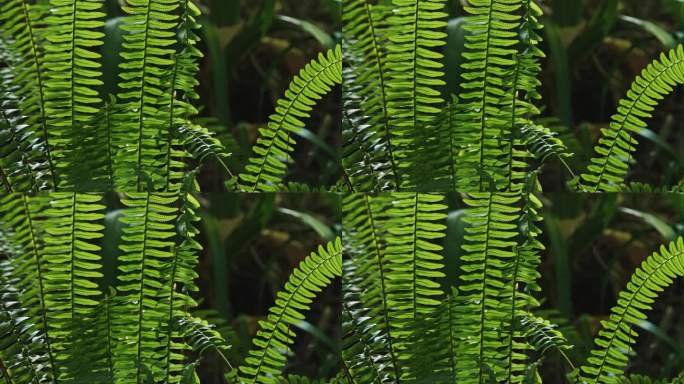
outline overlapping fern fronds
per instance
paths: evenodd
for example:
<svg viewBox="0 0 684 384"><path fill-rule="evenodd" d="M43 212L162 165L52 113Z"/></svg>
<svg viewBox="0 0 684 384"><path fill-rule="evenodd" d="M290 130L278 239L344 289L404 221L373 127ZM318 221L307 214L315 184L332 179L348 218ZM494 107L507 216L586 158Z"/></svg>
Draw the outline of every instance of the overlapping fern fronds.
<svg viewBox="0 0 684 384"><path fill-rule="evenodd" d="M269 309L268 319L259 322L261 327L253 341L254 347L240 367L242 383L277 383L282 374L286 361L286 352L294 341L294 332L291 327L304 318L304 312L309 309L311 304L317 293L330 284L333 278L341 276L342 260L342 242L339 238L324 247L320 246L317 251L308 255L291 274L283 289L279 292L274 306Z"/></svg>
<svg viewBox="0 0 684 384"><path fill-rule="evenodd" d="M521 193L478 193L469 195L464 201L468 207L465 222L469 224L465 231L462 261L458 301L456 309L456 326L459 343L456 359L458 383L486 383L490 377L497 381L503 380L506 375L511 372L510 359L501 359L513 353L509 339L501 338L499 333L501 329L512 329L511 314L515 309L510 306L515 297L507 292L507 281L520 256L517 251L518 221L521 216L520 205Z"/></svg>
<svg viewBox="0 0 684 384"><path fill-rule="evenodd" d="M44 20L46 24L43 65L45 69L44 84L46 91L44 108L49 127L51 159L59 168L59 173L65 175L59 181L58 189L74 190L81 179L75 163L79 161L71 154L89 134L90 127L102 101L96 89L101 85L101 55L95 51L103 44L104 33L99 30L104 24L103 2L96 0L75 0L67 1L51 0L50 5L50 13Z"/></svg>
<svg viewBox="0 0 684 384"><path fill-rule="evenodd" d="M521 22L520 10L522 6L522 0L476 0L464 9L470 14L466 29L469 33L466 38L461 88L459 122L455 137L459 143L462 153L457 160L457 180L460 190L475 191L501 190L506 188L509 164L501 160L507 158L511 144L511 121L517 121L513 115L516 111L514 105L507 110L500 102L501 98L514 97L508 103L517 99L516 93L507 92L509 88L515 88L520 85L516 77L520 72L521 66L516 67L518 38ZM508 144L502 146L501 141Z"/></svg>
<svg viewBox="0 0 684 384"><path fill-rule="evenodd" d="M268 126L260 129L260 136L253 148L253 155L249 160L243 172L239 175L240 189L244 191L275 191L286 174L288 164L291 160L290 155L296 143L292 135L304 127L303 120L309 117L313 108L320 99L331 91L332 87L341 83L342 79L342 56L341 47L337 46L334 50L330 50L325 54L321 53L318 58L307 64L291 82L283 97L277 101L276 112L270 116Z"/></svg>
<svg viewBox="0 0 684 384"><path fill-rule="evenodd" d="M345 254L343 280L343 331L345 335L344 342L343 356L349 367L350 375L358 382L380 383L395 382L400 379L400 362L390 334L390 315L388 305L388 261L384 256L386 247L383 214L388 207L388 202L384 199L361 194L351 194L343 199L343 237Z"/></svg>
<svg viewBox="0 0 684 384"><path fill-rule="evenodd" d="M344 149L343 161L346 171L350 176L353 190L366 191L396 189L399 184L399 169L393 151L393 144L388 106L387 84L389 77L386 61L386 40L383 36L388 30L387 19L390 9L382 4L372 4L363 0L345 0L343 4L343 27L344 57L345 65L343 75L343 109L347 123L343 127Z"/></svg>
<svg viewBox="0 0 684 384"><path fill-rule="evenodd" d="M129 0L124 9L128 15L128 22L121 28L125 31L122 54L120 92L117 97L122 105L112 136L116 151L114 159L116 187L119 190L157 190L166 184L165 175L159 175L158 169L162 164L159 160L168 154L166 148L159 145L159 139L168 137L168 119L160 112L169 102L163 97L165 88L164 77L173 67L175 37L179 22L178 10L181 0L161 0L137 1Z"/></svg>
<svg viewBox="0 0 684 384"><path fill-rule="evenodd" d="M619 293L617 305L612 308L609 318L601 322L603 327L595 340L595 348L591 353L586 362L581 368L580 379L581 383L619 383L628 364L630 351L635 343L638 336L635 327L639 322L647 318L647 312L651 310L660 292L672 284L674 280L684 276L684 241L681 237L665 246L661 246L659 250L651 254L632 275L625 289Z"/></svg>
<svg viewBox="0 0 684 384"><path fill-rule="evenodd" d="M41 27L48 8L45 4L33 4L28 0L14 0L4 2L0 7L0 32L4 45L8 49L7 56L2 57L8 67L11 79L4 76L3 80L10 80L9 84L3 83L3 93L11 90L11 94L4 94L2 104L3 118L9 118L14 125L14 136L32 170L34 183L31 190L58 188L58 170L52 152L51 136L48 127L45 105L47 94L45 74L44 53L42 47L44 32ZM23 116L20 122L9 115ZM12 100L11 104L7 104L7 100Z"/></svg>
<svg viewBox="0 0 684 384"><path fill-rule="evenodd" d="M579 189L590 192L609 191L616 191L622 189L631 164L634 160L633 155L639 142L633 136L648 126L645 120L652 117L653 112L663 98L673 92L674 87L684 84L684 47L680 46L666 53L662 53L659 59L649 64L633 82L625 97L619 101L616 115L612 116L609 126L601 130L602 135L595 149L596 155L591 160L585 173L581 175Z"/></svg>
<svg viewBox="0 0 684 384"><path fill-rule="evenodd" d="M435 130L434 119L439 113L444 101L438 88L444 85L442 55L437 49L445 44L446 33L442 30L446 25L445 1L441 0L419 0L413 1L395 0L391 16L388 17L386 65L387 71L387 110L390 120L393 158L404 175L411 172L409 164L416 166L425 163L432 163L432 154L422 152L421 134ZM397 188L414 188L416 174L413 178L402 178L401 183Z"/></svg>
<svg viewBox="0 0 684 384"><path fill-rule="evenodd" d="M155 381L178 384L188 372L186 353L191 347L175 325L196 304L190 295L195 291L197 252L201 247L195 240L198 203L190 194L151 195L146 193L127 195L123 201L125 208L121 221L125 226L122 239L117 291L112 287L103 295L101 250L98 244L104 232L103 194L61 193L32 195L10 194L0 200L0 238L3 252L9 259L0 261L0 297L0 333L8 338L0 341L0 359L14 383L33 382L45 383L60 382L119 383Z"/></svg>

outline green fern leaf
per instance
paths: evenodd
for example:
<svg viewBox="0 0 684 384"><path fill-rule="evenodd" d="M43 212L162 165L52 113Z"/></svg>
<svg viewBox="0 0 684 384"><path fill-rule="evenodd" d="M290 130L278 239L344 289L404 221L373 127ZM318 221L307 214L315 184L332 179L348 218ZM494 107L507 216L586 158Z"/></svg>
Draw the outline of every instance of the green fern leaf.
<svg viewBox="0 0 684 384"><path fill-rule="evenodd" d="M385 200L362 194L351 194L344 198L342 205L343 209L343 237L346 257L344 261L343 288L343 326L345 347L343 351L343 357L354 380L360 383L385 382L396 382L400 376L400 365L390 333L390 316L387 298L387 285L388 261L384 256L386 244L384 239L382 215L388 207Z"/></svg>
<svg viewBox="0 0 684 384"><path fill-rule="evenodd" d="M48 7L44 4L34 4L27 0L7 0L0 7L0 33L16 56L9 63L14 76L13 83L16 87L16 100L22 116L26 116L26 131L35 135L39 138L37 142L28 137L26 143L30 143L31 150L40 153L40 157L35 152L33 156L43 159L35 163L36 179L41 178L33 189L56 189L59 185L58 164L52 152L53 146L51 141L52 137L49 133L45 105L47 94L45 74L46 69L43 60L44 54L41 47L45 32L42 27ZM8 113L5 104L0 107Z"/></svg>
<svg viewBox="0 0 684 384"><path fill-rule="evenodd" d="M353 185L352 189L363 191L394 189L400 184L399 169L393 151L393 144L388 106L387 84L389 77L386 65L386 51L384 47L387 42L381 38L387 29L386 19L389 14L389 8L382 4L372 4L363 0L345 0L342 5L343 9L343 24L344 60L346 64L343 73L343 111L346 122L343 127L345 172L349 174Z"/></svg>
<svg viewBox="0 0 684 384"><path fill-rule="evenodd" d="M342 244L339 238L324 247L319 247L318 251L309 255L291 274L283 290L278 293L275 305L269 309L268 319L260 322L261 328L253 342L255 348L250 351L243 365L239 368L242 375L241 382L248 383L277 383L285 364L285 352L294 341L294 331L290 328L304 318L303 312L309 309L311 303L316 294L331 283L332 279L341 275L342 261Z"/></svg>
<svg viewBox="0 0 684 384"><path fill-rule="evenodd" d="M99 30L104 24L103 2L96 0L50 0L50 14L45 19L46 24L43 65L46 70L44 80L46 91L44 108L51 134L50 149L54 160L64 175L56 188L73 190L80 179L78 174L68 174L78 169L73 167L74 159L71 153L90 132L90 125L102 101L95 89L102 84L100 66L101 55L94 50L103 43L104 33Z"/></svg>
<svg viewBox="0 0 684 384"><path fill-rule="evenodd" d="M595 348L586 362L581 368L580 377L580 383L618 383L627 366L629 357L627 351L631 350L636 341L638 335L634 328L642 320L647 318L647 313L652 307L660 292L673 283L674 279L684 276L684 241L681 237L666 246L661 246L658 252L651 254L632 275L626 287L618 296L617 305L612 308L609 318L602 321L603 328L595 339Z"/></svg>
<svg viewBox="0 0 684 384"><path fill-rule="evenodd" d="M275 114L271 116L267 127L260 129L260 136L253 148L253 154L243 172L238 176L241 182L240 189L244 191L275 191L286 173L287 164L290 160L290 154L294 149L295 141L291 135L304 127L304 119L308 118L313 107L322 97L331 91L331 87L342 82L342 56L341 47L337 46L334 50L330 50L305 66L290 84L283 98L278 100Z"/></svg>
<svg viewBox="0 0 684 384"><path fill-rule="evenodd" d="M122 91L117 96L122 105L111 137L116 148L114 162L116 190L130 191L155 190L166 184L165 175L157 171L162 164L158 160L166 156L167 151L158 145L157 140L161 137L165 137L168 121L160 111L168 102L164 97L164 78L173 67L173 46L176 42L175 34L178 29L180 0L148 0L144 1L128 0L124 10L128 15L127 22L122 28L125 32L123 44L120 87Z"/></svg>
<svg viewBox="0 0 684 384"><path fill-rule="evenodd" d="M165 367L159 364L159 358L168 347L168 335L160 334L159 329L168 329L169 325L164 319L168 319L169 307L160 303L170 288L164 285L169 268L176 257L174 238L176 234L174 223L178 209L175 205L180 197L174 194L152 194L142 193L127 195L122 201L126 208L121 219L124 225L121 250L117 291L116 303L113 307L113 333L117 342L114 350L116 379L125 382L142 382L147 374L144 370L149 370L149 375L156 378L162 377L165 373Z"/></svg>
<svg viewBox="0 0 684 384"><path fill-rule="evenodd" d="M660 100L672 92L675 86L684 84L684 49L681 45L676 48L660 55L659 59L649 64L633 82L625 98L620 100L616 114L612 116L609 127L602 129L602 136L595 148L596 155L591 160L586 172L581 175L580 184L580 189L592 192L605 191L617 191L621 189L629 170L638 141L632 136L647 126L645 121L651 117Z"/></svg>

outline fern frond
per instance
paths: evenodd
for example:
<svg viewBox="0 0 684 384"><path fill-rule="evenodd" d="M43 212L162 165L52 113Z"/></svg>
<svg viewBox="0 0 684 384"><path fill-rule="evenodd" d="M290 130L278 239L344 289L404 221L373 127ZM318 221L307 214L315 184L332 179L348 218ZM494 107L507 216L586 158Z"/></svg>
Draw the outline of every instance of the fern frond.
<svg viewBox="0 0 684 384"><path fill-rule="evenodd" d="M529 312L518 318L518 324L526 339L530 344L540 355L544 355L549 349L554 349L563 353L563 350L570 350L572 346L555 324L550 323L547 319L535 316Z"/></svg>
<svg viewBox="0 0 684 384"><path fill-rule="evenodd" d="M364 191L395 189L400 184L399 177L400 170L395 160L388 107L389 102L387 84L389 77L386 65L386 51L383 46L383 36L387 31L387 18L390 8L382 4L372 4L363 0L346 0L342 3L344 55L345 66L343 74L343 111L346 123L343 127L344 147L345 154L343 158L345 170L350 175L353 182L353 189Z"/></svg>
<svg viewBox="0 0 684 384"><path fill-rule="evenodd" d="M506 351L511 347L508 338L501 338L499 333L501 329L511 329L511 297L506 297L506 282L518 256L516 251L517 247L518 224L521 214L519 204L521 200L521 193L477 193L468 195L464 200L468 207L464 221L469 224L464 239L462 262L456 320L459 343L457 354L457 382L462 383L480 383L488 381L491 375L499 382L508 373L509 361L499 357L509 355L500 351Z"/></svg>
<svg viewBox="0 0 684 384"><path fill-rule="evenodd" d="M0 224L7 235L8 239L14 250L14 257L10 258L14 286L18 292L21 306L26 310L23 314L36 329L34 345L41 350L37 356L46 356L41 365L42 374L50 383L57 379L57 364L51 341L48 327L47 300L47 262L42 251L43 245L40 239L40 222L39 218L44 209L44 199L32 199L22 194L9 194L0 198Z"/></svg>
<svg viewBox="0 0 684 384"><path fill-rule="evenodd" d="M104 33L99 30L104 24L105 13L101 12L103 5L101 0L50 0L50 14L45 19L46 25L44 50L45 85L46 91L44 108L52 138L50 144L54 162L60 167L62 172L67 174L74 170L73 163L81 159L73 159L72 151L80 145L81 137L89 136L90 125L98 110L101 100L96 89L103 84L101 80L100 62L101 56L95 49L103 44ZM57 187L61 189L73 190L79 179L77 174L70 177L63 177Z"/></svg>
<svg viewBox="0 0 684 384"><path fill-rule="evenodd" d="M199 61L203 56L202 52L196 47L199 39L195 31L201 27L196 20L202 14L192 0L180 0L180 18L178 23L177 34L178 43L176 48L177 52L172 57L173 63L165 80L166 86L164 90L165 98L165 104L160 111L162 117L166 122L162 132L165 137L163 148L164 155L159 161L164 170L165 181L161 190L165 191L174 190L179 190L186 166L184 160L187 155L183 149L184 143L176 137L180 127L186 126L190 123L190 119L197 114L197 109L189 103L199 98L195 88L199 83L196 77L199 70Z"/></svg>
<svg viewBox="0 0 684 384"><path fill-rule="evenodd" d="M244 363L240 368L242 382L249 383L277 383L286 362L285 352L294 341L295 334L291 327L304 318L304 312L309 309L312 301L316 294L331 283L332 279L341 275L342 261L342 241L338 238L334 242L328 243L326 247L320 246L317 251L308 255L291 274L283 290L278 293L275 305L269 309L268 319L260 322L261 329L254 338L254 347L250 352Z"/></svg>
<svg viewBox="0 0 684 384"><path fill-rule="evenodd" d="M342 57L341 47L337 46L334 50L329 50L325 55L321 53L317 59L312 61L303 68L290 84L283 98L278 100L275 114L271 115L267 127L260 129L260 136L253 148L253 154L244 170L239 176L242 190L251 192L260 191L274 191L281 182L287 170L287 164L290 160L290 154L294 149L295 141L291 135L304 127L304 119L310 117L310 111L322 97L331 91L331 87L341 83L342 71Z"/></svg>
<svg viewBox="0 0 684 384"><path fill-rule="evenodd" d="M665 246L661 246L659 250L651 254L632 275L626 287L618 296L617 305L612 308L609 319L601 321L603 328L595 339L595 348L586 362L581 368L580 377L582 383L619 383L619 377L623 375L629 359L628 353L636 342L638 334L634 329L635 325L646 318L660 292L672 284L674 279L684 277L684 241L681 237Z"/></svg>
<svg viewBox="0 0 684 384"><path fill-rule="evenodd" d="M20 136L30 147L36 159L42 159L31 164L36 174L36 186L32 189L56 189L59 185L59 179L57 163L52 152L52 137L49 132L45 104L47 97L47 92L45 75L44 54L41 47L45 32L42 27L48 7L44 4L34 4L29 0L7 0L0 7L0 33L14 55L9 62L13 76L13 84L16 88L15 93L20 116L27 116L23 123L27 125L22 131L36 136L37 140L24 135ZM4 113L11 114L8 109ZM7 106L2 104L3 109Z"/></svg>
<svg viewBox="0 0 684 384"><path fill-rule="evenodd" d="M384 256L386 244L384 240L384 222L381 217L388 207L387 201L364 194L351 194L343 199L343 234L345 255L343 281L343 327L345 346L343 357L350 370L350 374L358 383L385 382L396 382L400 377L400 365L390 333L390 315L388 306L387 287L388 260Z"/></svg>
<svg viewBox="0 0 684 384"><path fill-rule="evenodd" d="M47 165L43 143L35 132L31 131L29 126L24 122L28 119L20 113L19 106L20 102L17 92L18 88L15 84L15 74L12 69L12 63L16 60L11 49L0 35L0 65L5 64L0 70L0 185L6 192L39 190L47 187L41 180L37 180L38 176L46 177L41 174L41 169L45 169Z"/></svg>
<svg viewBox="0 0 684 384"><path fill-rule="evenodd" d="M390 334L397 359L413 359L411 347L413 341L410 329L418 320L431 314L439 304L444 293L437 279L444 277L441 251L442 247L435 242L444 236L446 214L443 211L448 207L443 204L444 195L406 193L395 193L378 197L389 199L382 223L387 232L385 236L386 246L383 255L386 265L386 297L389 320ZM402 372L401 381L415 379L410 372Z"/></svg>
<svg viewBox="0 0 684 384"><path fill-rule="evenodd" d="M173 57L179 20L178 10L180 6L180 0L150 0L146 1L128 0L124 10L128 15L127 22L121 27L124 31L121 69L119 86L122 91L117 95L122 107L111 135L115 148L114 167L117 190L130 191L157 190L166 184L165 174L160 174L159 169L163 164L158 160L166 156L166 148L161 148L158 142L159 137L165 137L168 121L160 111L168 102L164 97L164 78L174 63Z"/></svg>
<svg viewBox="0 0 684 384"><path fill-rule="evenodd" d="M522 60L516 60L519 30L520 32L522 0L475 0L465 7L470 16L465 29L469 32L466 36L460 100L459 124L455 136L462 148L457 163L459 190L468 191L505 190L507 182L505 171L509 165L501 159L507 159L512 144L511 129L511 121L516 122L516 107L514 103L518 101L516 89L523 84L519 83ZM500 103L501 97L507 100L508 108Z"/></svg>
<svg viewBox="0 0 684 384"><path fill-rule="evenodd" d="M36 197L36 199L46 199L40 225L45 233L42 237L44 244L40 254L45 260L44 268L47 332L50 338L52 351L66 361L61 361L58 380L73 380L88 371L90 367L84 367L79 355L81 352L78 343L84 328L80 328L95 317L95 310L98 304L96 300L100 294L96 280L103 276L99 271L101 267L100 257L97 253L101 249L94 242L103 236L104 227L100 222L104 217L102 211L105 207L100 204L102 196L96 195L69 193L55 193Z"/></svg>
<svg viewBox="0 0 684 384"><path fill-rule="evenodd" d="M166 373L163 365L158 364L168 346L167 336L160 332L160 328L164 330L169 326L164 319L168 317L169 306L159 304L168 294L169 286L163 285L168 279L168 269L176 258L174 238L177 234L175 228L175 221L178 210L176 205L180 196L173 194L163 194L134 193L126 195L122 202L126 208L120 221L124 224L122 239L118 281L116 303L112 325L114 336L117 341L113 354L115 358L114 365L117 381L140 383L148 371L155 378L160 378Z"/></svg>
<svg viewBox="0 0 684 384"><path fill-rule="evenodd" d="M420 150L419 134L424 130L435 130L433 122L444 102L438 89L445 84L442 61L443 55L436 50L445 44L446 34L443 30L446 25L445 0L417 0L411 1L393 0L393 12L388 18L386 67L387 71L387 112L390 117L392 148L394 160L402 170L408 169L427 154ZM410 181L401 180L405 185L399 185L398 189L413 187Z"/></svg>
<svg viewBox="0 0 684 384"><path fill-rule="evenodd" d="M46 353L45 334L32 323L30 317L26 316L26 309L22 307L21 295L15 286L19 279L15 274L12 264L9 260L2 260L0 264L0 309L0 375L8 384L17 383L47 383L52 382L49 358ZM14 250L10 250L10 258L15 257ZM9 248L13 247L9 244L2 244Z"/></svg>
<svg viewBox="0 0 684 384"><path fill-rule="evenodd" d="M214 349L218 351L228 351L231 347L219 332L215 328L213 325L202 319L196 317L186 316L175 320L180 333L187 341L189 346L197 353L201 355L208 349Z"/></svg>
<svg viewBox="0 0 684 384"><path fill-rule="evenodd" d="M592 192L619 190L624 183L638 142L633 136L648 125L645 120L652 118L653 112L663 98L673 92L675 86L684 84L684 48L680 45L666 53L661 53L660 58L648 65L634 81L627 93L626 97L620 100L616 114L612 116L609 126L601 130L602 136L595 148L596 155L591 160L585 173L581 174L580 189Z"/></svg>
<svg viewBox="0 0 684 384"><path fill-rule="evenodd" d="M185 367L184 354L188 348L183 335L175 329L176 319L185 317L188 310L195 308L197 304L190 294L199 290L194 282L198 275L195 271L198 261L198 253L202 248L195 238L200 233L195 224L199 219L197 212L201 204L189 193L184 193L181 198L179 210L176 224L177 236L180 240L180 244L174 246L172 260L162 269L164 290L160 295L159 310L165 310L166 314L160 324L164 331L164 339L166 343L163 354L165 375L163 382L170 383L176 383L181 381L182 373Z"/></svg>
<svg viewBox="0 0 684 384"><path fill-rule="evenodd" d="M177 129L180 140L192 158L200 164L204 163L208 157L214 157L223 167L230 175L230 171L224 161L231 155L225 151L226 149L216 136L206 128L195 124L187 124L178 127Z"/></svg>

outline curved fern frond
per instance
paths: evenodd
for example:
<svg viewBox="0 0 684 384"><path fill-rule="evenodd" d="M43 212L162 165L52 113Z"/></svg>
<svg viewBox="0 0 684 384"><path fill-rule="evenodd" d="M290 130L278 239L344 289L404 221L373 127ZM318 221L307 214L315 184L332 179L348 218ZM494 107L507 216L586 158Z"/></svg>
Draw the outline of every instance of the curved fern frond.
<svg viewBox="0 0 684 384"><path fill-rule="evenodd" d="M254 347L250 352L244 363L239 369L241 373L241 382L250 383L277 383L286 362L285 352L294 341L295 334L291 327L296 324L304 318L304 312L309 309L312 301L316 294L329 285L333 278L341 276L342 260L342 243L339 238L323 247L319 246L318 251L308 255L291 274L282 291L278 293L275 305L269 309L268 319L260 322L261 329L253 340Z"/></svg>
<svg viewBox="0 0 684 384"><path fill-rule="evenodd" d="M633 329L639 322L647 318L647 313L652 307L660 292L672 284L674 279L684 277L684 241L681 237L665 246L661 246L659 250L651 254L632 275L626 287L618 296L617 305L612 308L609 319L601 321L603 328L595 339L595 348L586 362L581 368L580 379L581 383L618 383L627 366L629 357L628 353L636 342L638 333Z"/></svg>
<svg viewBox="0 0 684 384"><path fill-rule="evenodd" d="M158 172L161 163L159 159L167 156L167 150L159 146L158 139L166 136L168 121L160 111L169 103L164 97L164 78L174 64L173 56L179 22L178 10L180 6L180 0L149 0L145 1L129 0L123 10L128 14L126 23L121 27L124 31L121 69L119 86L122 91L117 95L122 107L111 135L116 149L114 161L116 186L116 190L131 191L156 190L166 184L166 175Z"/></svg>
<svg viewBox="0 0 684 384"><path fill-rule="evenodd" d="M103 2L98 0L50 0L50 15L44 19L47 25L45 32L45 56L43 62L45 73L44 85L47 91L44 105L51 136L50 144L54 162L61 168L61 172L67 174L74 170L73 162L77 160L70 153L80 145L81 137L89 136L90 125L98 110L101 100L96 89L103 84L101 80L100 61L101 55L94 50L103 44L104 33L99 30L104 24ZM57 187L61 189L73 190L80 178L78 174L70 177L63 177Z"/></svg>
<svg viewBox="0 0 684 384"><path fill-rule="evenodd" d="M29 0L7 0L0 7L0 33L9 44L9 48L16 55L9 63L14 76L13 83L16 87L16 99L21 115L26 117L24 123L28 126L25 131L38 136L39 140L33 140L23 135L25 142L29 144L32 151L39 151L40 156L34 155L42 160L32 163L32 168L41 179L33 189L56 189L59 185L57 163L52 152L53 147L51 135L49 131L45 106L48 92L46 86L44 56L41 46L45 32L41 26L47 13L47 8L45 4L34 4ZM3 109L7 106L2 104Z"/></svg>
<svg viewBox="0 0 684 384"><path fill-rule="evenodd" d="M189 346L197 353L201 355L208 349L214 349L218 351L228 351L231 347L228 343L212 324L208 323L206 320L190 316L186 316L175 320L180 333L187 341Z"/></svg>
<svg viewBox="0 0 684 384"><path fill-rule="evenodd" d="M595 148L596 156L592 158L585 173L581 175L579 188L590 192L607 191L617 191L621 189L629 170L638 141L632 136L647 126L645 120L650 119L655 109L663 98L673 92L675 86L684 84L684 48L680 45L666 53L661 53L660 58L648 65L634 81L627 93L626 97L620 100L616 114L612 116L609 126L601 130L602 136Z"/></svg>
<svg viewBox="0 0 684 384"><path fill-rule="evenodd" d="M185 124L177 128L180 139L187 151L194 160L201 164L205 162L208 157L214 157L230 175L231 173L225 161L230 155L226 150L222 143L215 137L215 135L206 128L195 124Z"/></svg>
<svg viewBox="0 0 684 384"><path fill-rule="evenodd" d="M325 55L321 53L317 59L312 61L303 68L290 84L283 98L278 100L275 114L271 115L267 127L260 129L260 136L253 148L253 155L249 160L244 171L238 176L241 182L240 189L244 191L272 191L277 190L287 170L287 164L290 160L290 154L294 149L295 141L291 135L304 127L304 119L310 117L310 111L322 97L331 91L331 87L341 83L342 71L342 56L341 47L337 46L334 50L329 50Z"/></svg>
<svg viewBox="0 0 684 384"><path fill-rule="evenodd" d="M526 313L518 318L518 325L520 330L526 339L536 352L543 356L549 349L555 349L564 355L564 350L570 350L572 346L555 324L550 323L548 320L534 315L530 313Z"/></svg>

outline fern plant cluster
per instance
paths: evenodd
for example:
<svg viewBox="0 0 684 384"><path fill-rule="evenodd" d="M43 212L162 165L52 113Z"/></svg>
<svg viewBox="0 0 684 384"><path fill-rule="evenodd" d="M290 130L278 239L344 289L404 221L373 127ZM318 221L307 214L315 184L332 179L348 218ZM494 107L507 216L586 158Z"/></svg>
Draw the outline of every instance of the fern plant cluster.
<svg viewBox="0 0 684 384"><path fill-rule="evenodd" d="M633 383L651 379L626 373L641 323L646 319L661 293L684 274L684 240L679 238L655 250L634 272L596 336L593 349L587 357L578 360L566 331L556 318L540 308L544 296L540 284L541 257L545 247L541 241L542 201L537 190L531 188L520 192L502 193L462 193L464 232L460 249L445 248L447 195L402 192L373 195L355 194L344 198L344 232L343 309L344 359L353 383L541 383L540 369L551 354L561 356L565 363L566 381L570 383ZM448 272L450 266L457 266L457 272Z"/></svg>
<svg viewBox="0 0 684 384"><path fill-rule="evenodd" d="M304 259L292 272L253 340L253 347L242 363L230 352L233 340L227 339L197 310L197 263L202 246L198 241L199 202L191 193L127 193L120 196L121 209L116 224L104 219L109 214L111 195L60 192L40 195L8 194L0 201L0 267L0 378L7 383L198 383L197 369L203 354L214 353L222 358L224 375L229 383L309 383L308 378L284 375L287 351L294 341L294 328L305 316L317 294L341 274L342 248L340 238L319 248ZM103 251L103 239L110 225L120 226L121 231L115 242L120 250L116 260L104 260L114 256ZM108 275L105 266L113 262L117 269Z"/></svg>
<svg viewBox="0 0 684 384"><path fill-rule="evenodd" d="M569 189L581 192L679 190L679 186L651 186L627 181L638 143L636 136L645 129L660 101L682 83L681 45L662 54L636 77L626 95L619 103L608 127L602 129L593 156L581 170L573 170L568 159L574 155L561 138L564 130L540 113L545 107L540 91L542 62L547 55L542 49L542 8L533 0L474 0L465 2L464 43L459 69L448 67L443 46L447 45L447 23L446 0L387 1L343 0L343 25L345 67L343 89L343 163L349 188L356 192L394 190L433 192L460 191L507 192L520 190L524 184L525 174L539 168L550 159L567 171ZM461 74L456 93L446 90L445 75L457 71Z"/></svg>

